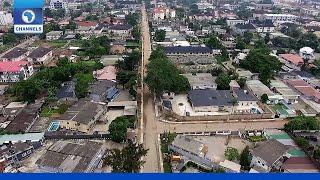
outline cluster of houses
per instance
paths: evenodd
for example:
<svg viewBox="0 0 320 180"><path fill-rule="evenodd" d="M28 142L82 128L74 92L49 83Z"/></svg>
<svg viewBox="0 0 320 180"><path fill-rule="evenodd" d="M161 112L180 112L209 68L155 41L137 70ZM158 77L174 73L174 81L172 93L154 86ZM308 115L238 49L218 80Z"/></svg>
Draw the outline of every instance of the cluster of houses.
<svg viewBox="0 0 320 180"><path fill-rule="evenodd" d="M238 173L242 172L257 173L279 172L292 173L319 173L318 165L315 161L310 159L306 153L298 147L288 134L281 130L271 129L267 129L259 133L259 136L264 136L265 140L256 143L255 145L249 146L249 152L248 156L250 165L249 166L249 170L243 170L237 160L230 161L225 158L218 158L219 142L215 140L212 142L204 139L207 137L191 135L177 135L168 148L171 153L172 172L181 172L188 162L193 162L203 169L208 170L216 170L222 168L225 172L232 173ZM228 135L235 139L240 139L236 136L240 135L243 138L249 135L247 134L241 134L240 131L233 134L230 132L226 134L219 134L215 136L222 137ZM301 133L302 136L308 136L312 134L313 137L317 137L318 133ZM319 143L319 139L315 138L314 144ZM218 149L209 149L215 147ZM246 141L244 138L242 141Z"/></svg>

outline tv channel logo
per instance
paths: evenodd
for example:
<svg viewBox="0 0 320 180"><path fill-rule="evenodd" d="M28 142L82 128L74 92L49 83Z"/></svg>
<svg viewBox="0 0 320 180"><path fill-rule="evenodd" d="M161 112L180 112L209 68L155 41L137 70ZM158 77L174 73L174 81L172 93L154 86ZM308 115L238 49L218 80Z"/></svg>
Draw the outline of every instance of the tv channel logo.
<svg viewBox="0 0 320 180"><path fill-rule="evenodd" d="M17 34L39 34L43 33L43 12L44 0L14 0L14 32Z"/></svg>

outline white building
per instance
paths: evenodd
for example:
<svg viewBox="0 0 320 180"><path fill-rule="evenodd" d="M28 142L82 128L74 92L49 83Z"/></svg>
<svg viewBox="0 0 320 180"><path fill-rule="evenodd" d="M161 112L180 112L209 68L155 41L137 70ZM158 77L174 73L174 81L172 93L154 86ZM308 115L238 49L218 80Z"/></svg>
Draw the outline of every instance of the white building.
<svg viewBox="0 0 320 180"><path fill-rule="evenodd" d="M247 88L259 99L261 99L261 97L264 93L265 94L267 95L269 100L266 102L269 104L277 104L284 98L280 95L276 94L273 92L265 85L260 81L258 80L247 80L246 83Z"/></svg>
<svg viewBox="0 0 320 180"><path fill-rule="evenodd" d="M267 20L271 20L273 22L277 21L284 22L295 22L297 18L297 16L289 14L264 14L264 19Z"/></svg>
<svg viewBox="0 0 320 180"><path fill-rule="evenodd" d="M68 3L64 0L51 0L50 3L50 8L53 9L67 9L68 5Z"/></svg>
<svg viewBox="0 0 320 180"><path fill-rule="evenodd" d="M176 10L164 7L158 7L153 9L153 19L156 20L162 20L166 19L175 18L176 16Z"/></svg>
<svg viewBox="0 0 320 180"><path fill-rule="evenodd" d="M240 24L244 25L246 22L244 20L240 19L227 19L226 21L227 25L232 27L238 24Z"/></svg>
<svg viewBox="0 0 320 180"><path fill-rule="evenodd" d="M304 47L299 50L299 55L304 59L310 61L314 61L315 59L314 50L312 48L308 47Z"/></svg>
<svg viewBox="0 0 320 180"><path fill-rule="evenodd" d="M31 64L26 61L9 61L5 62L0 62L0 82L17 82L21 80L25 80L29 78L33 73L34 72L33 67Z"/></svg>

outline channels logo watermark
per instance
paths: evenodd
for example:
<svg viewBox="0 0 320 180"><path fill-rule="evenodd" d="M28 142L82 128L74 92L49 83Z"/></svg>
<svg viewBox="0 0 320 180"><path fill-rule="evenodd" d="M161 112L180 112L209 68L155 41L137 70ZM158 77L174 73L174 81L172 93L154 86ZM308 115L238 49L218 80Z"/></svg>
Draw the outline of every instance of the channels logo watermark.
<svg viewBox="0 0 320 180"><path fill-rule="evenodd" d="M43 12L44 0L14 0L14 32L18 34L39 34L43 33Z"/></svg>

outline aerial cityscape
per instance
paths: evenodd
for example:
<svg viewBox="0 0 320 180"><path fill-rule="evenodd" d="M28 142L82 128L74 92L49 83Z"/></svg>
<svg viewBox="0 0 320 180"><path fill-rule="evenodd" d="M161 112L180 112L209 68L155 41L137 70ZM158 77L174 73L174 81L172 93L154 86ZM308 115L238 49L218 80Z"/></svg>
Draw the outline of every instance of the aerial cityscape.
<svg viewBox="0 0 320 180"><path fill-rule="evenodd" d="M44 0L43 20L36 17L38 13L30 9L24 10L18 21L15 15L14 0L1 0L0 5L0 173L7 173L294 173L320 173L320 0ZM35 22L42 25L29 28L14 26L17 21L27 24ZM15 32L32 30L43 33L27 34Z"/></svg>

